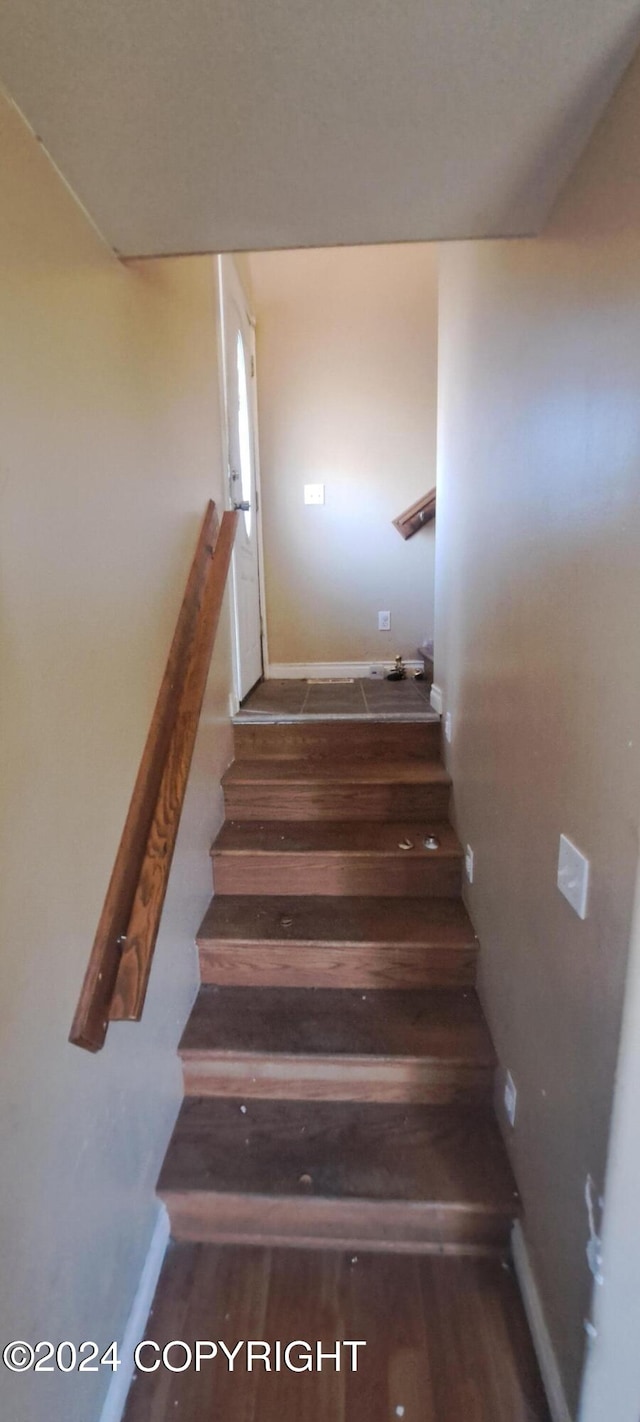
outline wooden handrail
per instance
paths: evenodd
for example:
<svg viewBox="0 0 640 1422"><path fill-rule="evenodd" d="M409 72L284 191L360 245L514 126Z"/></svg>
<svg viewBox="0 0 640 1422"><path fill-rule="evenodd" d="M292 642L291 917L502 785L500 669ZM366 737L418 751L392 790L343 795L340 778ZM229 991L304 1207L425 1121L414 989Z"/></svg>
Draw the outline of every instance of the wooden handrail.
<svg viewBox="0 0 640 1422"><path fill-rule="evenodd" d="M212 651L228 573L238 517L236 512L224 512L220 526L214 503L210 501L204 517L164 673L71 1030L70 1042L96 1052L104 1045L109 1020L138 1020L142 1011L182 809Z"/></svg>
<svg viewBox="0 0 640 1422"><path fill-rule="evenodd" d="M407 540L436 516L436 488L423 496L396 518L391 521L404 539Z"/></svg>

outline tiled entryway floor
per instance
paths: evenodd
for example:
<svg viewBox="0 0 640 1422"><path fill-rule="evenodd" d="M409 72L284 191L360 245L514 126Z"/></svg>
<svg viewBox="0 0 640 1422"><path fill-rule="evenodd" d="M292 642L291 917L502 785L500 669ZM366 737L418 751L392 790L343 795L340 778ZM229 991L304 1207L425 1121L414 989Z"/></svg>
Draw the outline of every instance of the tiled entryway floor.
<svg viewBox="0 0 640 1422"><path fill-rule="evenodd" d="M320 683L303 680L269 680L259 683L247 697L235 719L239 721L327 718L394 720L439 719L430 702L430 687L426 681L416 681L410 674L403 682L363 678L352 681Z"/></svg>

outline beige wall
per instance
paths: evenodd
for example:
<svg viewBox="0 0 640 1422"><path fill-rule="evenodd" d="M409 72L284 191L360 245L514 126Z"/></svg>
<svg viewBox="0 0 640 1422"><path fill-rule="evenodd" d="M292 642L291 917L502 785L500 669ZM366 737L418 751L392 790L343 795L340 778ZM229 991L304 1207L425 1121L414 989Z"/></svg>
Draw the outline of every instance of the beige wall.
<svg viewBox="0 0 640 1422"><path fill-rule="evenodd" d="M260 254L250 259L257 324L258 393L269 661L275 663L389 660L398 652L413 657L419 644L433 632L434 526L404 543L390 521L435 484L437 325L436 250L425 245ZM302 501L304 483L325 483L325 507L306 507ZM377 632L378 610L391 610L391 633Z"/></svg>
<svg viewBox="0 0 640 1422"><path fill-rule="evenodd" d="M111 1026L105 1050L94 1058L66 1042L206 499L221 490L213 260L149 263L125 270L107 253L13 109L0 107L0 437L2 624L0 1037L2 1141L0 1157L1 1338L96 1340L102 1344L121 1336L155 1220L154 1181L182 1092L175 1047L198 981L193 936L211 888L207 846L220 811L216 772L229 758L228 702L229 656L228 615L223 616L185 814L143 1023ZM3 1370L0 1380L0 1413L13 1422L94 1422L109 1376L10 1375Z"/></svg>
<svg viewBox="0 0 640 1422"><path fill-rule="evenodd" d="M467 896L482 946L480 985L501 1063L512 1070L519 1090L517 1127L509 1141L524 1202L526 1238L571 1407L575 1406L592 1287L584 1250L588 1237L584 1192L587 1173L603 1186L637 857L640 754L640 186L636 158L640 103L640 67L636 65L578 169L544 236L534 241L456 245L442 250L440 295L439 532L436 580L436 676L455 721L451 757L459 833L475 850L475 881ZM588 919L581 923L555 887L559 833L566 832L592 860L592 890Z"/></svg>
<svg viewBox="0 0 640 1422"><path fill-rule="evenodd" d="M609 1418L622 1422L638 1422L640 1393L640 1351L638 1347L640 1306L640 1232L638 1203L640 1199L640 1133L638 1129L638 1102L640 1098L640 869L639 865L620 1051L617 1067L615 1101L605 1189L605 1208L602 1235L604 1266L603 1284L595 1292L593 1317L597 1335L590 1347L582 1397L581 1422L605 1422Z"/></svg>

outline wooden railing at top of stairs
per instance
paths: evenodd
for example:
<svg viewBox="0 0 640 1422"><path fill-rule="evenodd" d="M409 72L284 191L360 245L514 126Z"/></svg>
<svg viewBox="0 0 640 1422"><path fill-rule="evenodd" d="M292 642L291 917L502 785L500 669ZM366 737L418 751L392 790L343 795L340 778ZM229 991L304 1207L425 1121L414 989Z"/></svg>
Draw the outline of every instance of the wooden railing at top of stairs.
<svg viewBox="0 0 640 1422"><path fill-rule="evenodd" d="M71 1030L69 1041L95 1053L104 1045L109 1020L139 1020L142 1013L181 814L206 683L227 578L238 517L237 512L225 512L219 524L214 502L209 503L204 517L164 673Z"/></svg>

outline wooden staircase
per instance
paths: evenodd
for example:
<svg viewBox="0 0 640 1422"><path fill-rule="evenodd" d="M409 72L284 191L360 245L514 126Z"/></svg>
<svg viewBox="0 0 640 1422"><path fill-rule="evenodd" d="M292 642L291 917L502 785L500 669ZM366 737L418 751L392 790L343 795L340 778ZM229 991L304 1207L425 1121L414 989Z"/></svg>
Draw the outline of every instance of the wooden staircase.
<svg viewBox="0 0 640 1422"><path fill-rule="evenodd" d="M236 758L223 780L227 818L212 848L215 894L199 935L202 988L180 1045L186 1094L158 1186L177 1239L417 1252L490 1253L506 1250L519 1199L491 1105L494 1053L474 988L477 941L460 897L462 850L447 820L450 781L439 758L439 724L329 721L236 725Z"/></svg>

